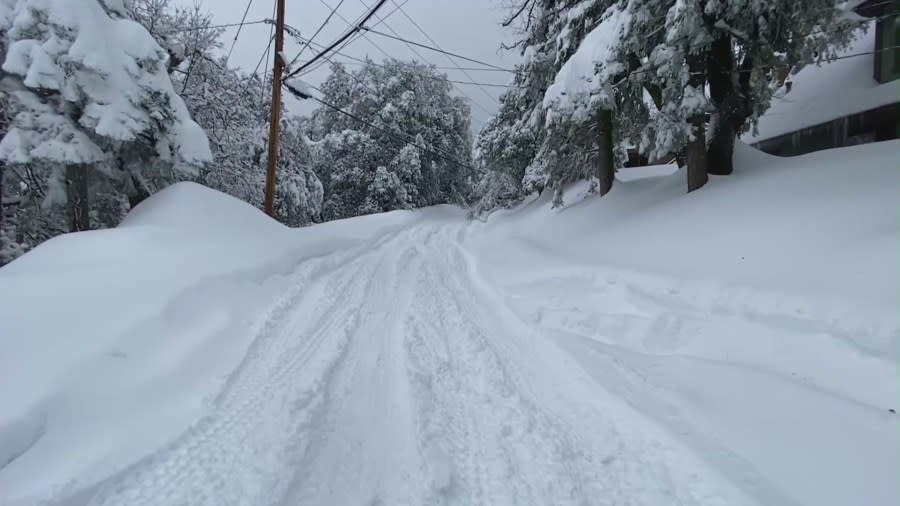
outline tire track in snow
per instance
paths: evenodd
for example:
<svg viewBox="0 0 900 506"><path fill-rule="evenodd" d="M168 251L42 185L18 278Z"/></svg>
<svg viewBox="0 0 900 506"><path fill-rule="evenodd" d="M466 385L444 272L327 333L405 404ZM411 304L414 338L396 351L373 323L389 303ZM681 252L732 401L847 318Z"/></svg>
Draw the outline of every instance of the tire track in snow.
<svg viewBox="0 0 900 506"><path fill-rule="evenodd" d="M397 236L391 236L374 244L359 248L351 253L309 262L309 266L301 265L296 284L269 315L245 360L232 376L210 414L166 449L126 470L121 476L101 486L89 505L187 504L225 505L230 504L278 504L289 482L292 468L307 444L303 431L312 424L330 374L344 354L347 340L359 323L353 309L365 298L375 266L369 260Z"/></svg>
<svg viewBox="0 0 900 506"><path fill-rule="evenodd" d="M575 445L555 421L525 399L508 370L512 364L505 362L492 349L483 330L466 313L464 299L470 295L457 291L450 280L465 273L458 270L445 268L444 259L438 252L451 246L444 239L435 242L428 252L439 259L430 263L418 280L416 300L421 302L413 321L414 332L409 342L413 363L411 374L418 379L418 397L422 400L424 424L421 430L429 445L445 446L453 458L455 470L453 485L443 497L443 502L466 504L584 504L583 473L567 456ZM443 350L436 351L436 341Z"/></svg>
<svg viewBox="0 0 900 506"><path fill-rule="evenodd" d="M208 416L168 447L125 471L98 489L90 505L195 504L207 505L326 504L670 504L693 505L742 504L743 498L676 443L599 386L560 350L519 320L479 276L462 244L463 228L431 225L408 229L351 252L307 262L298 269L297 282L268 316L244 361L229 380Z"/></svg>
<svg viewBox="0 0 900 506"><path fill-rule="evenodd" d="M286 499L285 504L424 504L422 496L427 485L415 439L408 382L405 372L406 356L402 346L404 330L402 323L410 302L409 278L419 268L421 237L427 230L411 229L392 251L386 251L373 275L371 292L359 308L361 323L351 339L346 358L337 369L328 388L322 416L313 431L312 443L297 470L296 479Z"/></svg>
<svg viewBox="0 0 900 506"><path fill-rule="evenodd" d="M416 324L427 329L430 322L445 322L420 339L411 339L412 376L423 376L418 382L424 419L432 421L425 424L425 438L443 439L453 452L454 478L461 485L445 497L445 504L742 504L746 499L717 473L705 466L678 442L600 387L560 350L519 321L478 277L471 259L458 242L463 233L447 227L428 250L427 278L416 289L433 294L432 300L416 295L415 300L422 300L423 317ZM483 435L476 441L458 440L459 418L475 424ZM464 467L469 456L489 466L471 470ZM446 353L433 353L436 347L426 341L443 339ZM486 497L478 495L482 488L488 488ZM486 486L473 485L480 478ZM428 307L437 310L436 314L427 313ZM448 369L450 374L436 373Z"/></svg>

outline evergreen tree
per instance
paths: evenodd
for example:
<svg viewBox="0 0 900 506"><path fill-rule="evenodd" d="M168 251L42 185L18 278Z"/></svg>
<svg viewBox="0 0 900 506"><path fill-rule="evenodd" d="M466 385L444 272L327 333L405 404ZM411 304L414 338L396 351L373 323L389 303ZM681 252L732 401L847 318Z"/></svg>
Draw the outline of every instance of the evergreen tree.
<svg viewBox="0 0 900 506"><path fill-rule="evenodd" d="M2 68L10 77L3 82L11 101L14 118L0 145L0 156L7 164L41 167L47 172L38 177L46 182L45 202L49 206L65 202L69 207L70 230L83 230L90 227L90 194L114 184L135 203L151 192L154 181L196 175L197 166L212 159L206 137L197 124L192 121L182 100L175 92L167 73L168 55L138 23L126 18L122 3L91 1L73 3L62 0L5 0L0 6L0 17L6 53Z"/></svg>
<svg viewBox="0 0 900 506"><path fill-rule="evenodd" d="M450 96L451 84L431 66L413 62L387 60L379 64L373 62L351 72L340 65L333 65L331 74L321 87L324 101L334 107L321 107L314 114L308 131L313 141L313 170L323 183L325 194L324 219L342 218L375 211L416 207L441 203L465 203L470 198L475 175L471 169L471 136L469 130L469 108L460 98Z"/></svg>
<svg viewBox="0 0 900 506"><path fill-rule="evenodd" d="M480 160L486 168L485 184L506 188L508 181L491 173L510 174L522 192L542 191L545 186L557 188L556 203L562 202L561 187L569 181L597 176L601 195L611 187L613 166L622 159L624 145L635 145L652 160L666 160L673 156L688 167L688 190L692 191L706 183L707 173L730 173L734 136L752 127L769 104L778 72L827 58L846 45L858 23L845 13L848 4L831 0L809 2L742 0L521 0L512 5L512 14L505 24L518 27L521 37L516 45L524 58L513 83L517 86L503 95L499 114L480 132L477 144ZM484 195L497 194L482 187Z"/></svg>

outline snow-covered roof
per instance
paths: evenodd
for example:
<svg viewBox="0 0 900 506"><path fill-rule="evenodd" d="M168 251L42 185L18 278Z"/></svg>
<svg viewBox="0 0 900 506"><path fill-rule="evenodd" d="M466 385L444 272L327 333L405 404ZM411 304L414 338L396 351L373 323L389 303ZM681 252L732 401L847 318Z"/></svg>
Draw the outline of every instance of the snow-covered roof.
<svg viewBox="0 0 900 506"><path fill-rule="evenodd" d="M842 117L900 101L900 79L881 84L874 79L874 54L866 55L837 60L819 66L809 65L792 78L792 90L785 95L781 89L772 101L770 109L760 118L757 133L749 132L742 136L742 140L749 143L758 142ZM858 37L842 55L872 52L875 46L875 30L872 22L867 32Z"/></svg>

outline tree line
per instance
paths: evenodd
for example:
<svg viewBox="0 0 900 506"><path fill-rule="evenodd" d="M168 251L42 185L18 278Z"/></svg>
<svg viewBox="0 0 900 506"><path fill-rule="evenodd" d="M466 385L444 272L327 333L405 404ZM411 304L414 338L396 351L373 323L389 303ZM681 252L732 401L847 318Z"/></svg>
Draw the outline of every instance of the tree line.
<svg viewBox="0 0 900 506"><path fill-rule="evenodd" d="M162 0L48 2L19 0L0 4L0 55L4 55L0 82L0 162L3 204L0 264L6 263L47 239L65 232L115 226L131 208L153 193L177 181L196 181L261 208L264 192L270 85L263 71L248 72L230 65L224 50L223 31L199 5L187 8ZM475 181L468 104L450 95L451 84L432 65L388 59L351 70L334 63L330 76L316 92L321 101L334 107L321 107L308 117L284 114L281 127L276 215L278 220L292 227L369 213L444 203L466 204ZM88 25L106 27L103 31L83 29Z"/></svg>
<svg viewBox="0 0 900 506"><path fill-rule="evenodd" d="M733 172L733 153L736 137L754 127L788 72L814 62L826 60L848 44L861 23L848 9L848 2L822 0L514 0L504 24L520 34L510 49L518 50L523 57L513 80L514 87L501 97L501 110L479 134L475 148L480 163L488 172L478 189L481 210L507 204L530 192L554 188L556 202L561 203L564 184L575 180L593 179L595 191L602 196L613 187L615 169L621 166L630 145L654 162L676 161L686 168L688 192L697 190L707 182L708 174L727 175Z"/></svg>

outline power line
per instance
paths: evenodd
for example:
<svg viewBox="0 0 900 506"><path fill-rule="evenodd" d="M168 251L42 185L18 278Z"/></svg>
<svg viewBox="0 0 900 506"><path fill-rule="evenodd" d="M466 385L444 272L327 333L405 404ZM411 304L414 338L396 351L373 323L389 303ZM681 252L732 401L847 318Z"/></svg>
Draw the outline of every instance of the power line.
<svg viewBox="0 0 900 506"><path fill-rule="evenodd" d="M378 62L357 57L350 54L335 50L331 52L346 58L352 61L336 61L333 59L328 59L328 63L338 63L346 65L358 65L365 66L372 65L382 67L387 65ZM287 26L289 32L300 44L306 44L308 40L312 46L318 48L323 48L326 46L311 41L301 36L294 27ZM466 81L451 81L463 84L479 84L487 86L518 87L522 86L509 85L496 83L486 83L480 82L474 83L470 83ZM467 70L498 72L511 72L506 70L478 68L468 66ZM435 66L424 60L422 62L430 65L437 70L457 70L456 67ZM427 78L438 79L443 78L426 76ZM310 72L308 71L303 74Z"/></svg>
<svg viewBox="0 0 900 506"><path fill-rule="evenodd" d="M370 27L362 26L361 29L384 37L408 43L419 47L478 64L498 70L514 73L516 72L514 70L508 69L472 58L467 57L459 54L447 51L441 49L391 35L374 29Z"/></svg>
<svg viewBox="0 0 900 506"><path fill-rule="evenodd" d="M263 101L265 94L265 88L266 78L268 74L269 56L271 51L272 45L276 38L277 34L274 33L276 28L275 23L270 26L270 39L263 56L265 63L263 75L260 100ZM279 0L275 0L273 3L273 10L272 15L274 19Z"/></svg>
<svg viewBox="0 0 900 506"><path fill-rule="evenodd" d="M407 20L411 22L436 48L443 50L437 42L405 11L401 8L401 12ZM495 104L499 104L496 98L487 91L483 86L479 86L479 89ZM474 79L467 71L460 69L463 73L470 81L474 81ZM458 63L448 55L447 58L451 63L459 68ZM396 4L395 0L391 1Z"/></svg>
<svg viewBox="0 0 900 506"><path fill-rule="evenodd" d="M454 85L458 92L470 100L474 104L484 112L489 115L493 114L487 108L483 106L472 97L465 92L465 91ZM408 43L404 42L409 49L423 61L427 61L425 57L415 49L416 48ZM399 33L383 20L381 20L390 32L398 37L400 37ZM364 6L369 7L364 0L359 0ZM495 99L489 95L489 98L496 104L496 99ZM402 9L400 9L401 13L406 14ZM456 81L448 81L452 83ZM468 84L474 84L473 82Z"/></svg>
<svg viewBox="0 0 900 506"><path fill-rule="evenodd" d="M290 62L287 66L289 68L301 57L305 49L309 47L309 45L329 22L338 9L339 9L345 0L341 0L331 11L325 19L314 33L306 43L305 45L301 47L298 53Z"/></svg>
<svg viewBox="0 0 900 506"><path fill-rule="evenodd" d="M359 27L364 19L370 18L380 5L385 2L381 2L379 5L358 17L356 21L352 23L347 22L343 16L339 16L349 25L349 30L344 33L331 45L325 48L311 59L306 62L299 68L291 72L287 77L292 77L298 74L303 75L307 74L321 67L325 62L321 62L310 68L309 68L317 59L323 57L324 54L333 50L336 51L344 48L358 38L360 32ZM324 1L320 0L324 5L329 6ZM299 32L295 35L299 38Z"/></svg>
<svg viewBox="0 0 900 506"><path fill-rule="evenodd" d="M459 166L474 171L478 170L468 164L459 161L453 155L441 150L420 145L416 141L417 139L411 135L404 132L393 132L383 127L379 126L337 106L317 97L299 90L294 87L287 82L283 82L288 91L296 97L300 99L311 99L317 102L323 106L335 111L369 127L382 132L392 138L407 145L411 144L420 150L428 152L439 158L446 160ZM308 85L321 93L322 90L314 86Z"/></svg>
<svg viewBox="0 0 900 506"><path fill-rule="evenodd" d="M480 82L466 81L447 79L447 81L451 83L471 85L480 86L490 87L505 88L518 88L523 89L527 87L521 86L507 84L491 83L484 83Z"/></svg>
<svg viewBox="0 0 900 506"><path fill-rule="evenodd" d="M216 25L197 26L182 28L160 33L160 35L169 35L186 32L213 29L228 28L252 25L261 24L272 24L272 19L261 19L257 20L237 23L231 23Z"/></svg>
<svg viewBox="0 0 900 506"><path fill-rule="evenodd" d="M348 65L370 65L383 66L383 64L373 61L369 61L344 53L333 51L333 53L344 57L351 61L337 61L337 63ZM462 67L466 70L477 71L502 72L506 73L510 71L494 69L487 69L472 67ZM437 70L461 70L455 67L430 65ZM494 83L493 86L510 86ZM466 81L458 81L462 83L469 83ZM423 63L428 63L427 61L423 61ZM479 84L488 84L483 82Z"/></svg>
<svg viewBox="0 0 900 506"><path fill-rule="evenodd" d="M387 0L379 0L377 4L361 19L357 25L340 37L321 52L295 70L290 73L285 79L292 77L308 67L318 60L322 58L322 56L336 47L346 40L354 33L358 32L361 28L377 11L381 7L385 4Z"/></svg>
<svg viewBox="0 0 900 506"><path fill-rule="evenodd" d="M409 2L409 0L405 0L401 3L397 5L394 1L395 7L377 22L372 25L373 28L378 26L385 22L389 18L396 12Z"/></svg>
<svg viewBox="0 0 900 506"><path fill-rule="evenodd" d="M228 53L225 59L226 66L231 56L243 27L252 4L254 0L248 0L248 2L243 15Z"/></svg>
<svg viewBox="0 0 900 506"><path fill-rule="evenodd" d="M360 35L367 40L370 44L387 57L391 56L383 49L379 46L366 35L361 32L360 31ZM356 24L349 22L346 18L339 14L337 16L352 28ZM324 0L319 0L319 2L328 7L328 3Z"/></svg>
<svg viewBox="0 0 900 506"><path fill-rule="evenodd" d="M265 59L269 49L274 40L274 38L270 33L268 45L264 48L263 53L258 61L251 74L252 75L256 74Z"/></svg>
<svg viewBox="0 0 900 506"><path fill-rule="evenodd" d="M404 0L401 4L395 7L378 21L371 26L377 27L399 10L398 9L410 1L408 0ZM338 48L333 52L340 54L339 52L343 49L360 38L359 37L358 33L357 36L351 38L346 41ZM309 69L300 75L304 75L310 73L321 67L321 63Z"/></svg>
<svg viewBox="0 0 900 506"><path fill-rule="evenodd" d="M366 82L351 72L344 71L345 74L362 86L375 93L379 92ZM427 79L460 84L475 84L464 81L454 81L441 76L427 76L420 77ZM387 65L371 61L364 60L347 55L344 55L355 60L361 65L370 65L387 68ZM287 29L289 34L301 41L306 40L299 36L293 27L288 26ZM478 83L486 86L509 87L514 87L516 86L487 83ZM327 62L333 64L342 62L336 62L328 56L322 58ZM322 46L318 44L313 43L314 46ZM489 112L487 114L493 114Z"/></svg>
<svg viewBox="0 0 900 506"><path fill-rule="evenodd" d="M379 21L371 26L378 26L390 17L396 12L403 6L407 4L410 0L404 0L399 6L395 7L389 12L382 17ZM340 51L354 42L359 38L359 34L354 38L350 38L345 42L337 49L333 52L340 54ZM300 75L304 75L314 71L322 65L320 64L308 70ZM319 47L325 47L320 45Z"/></svg>

